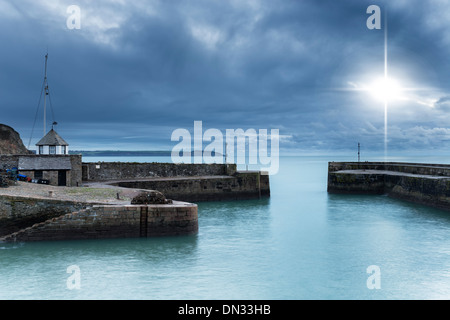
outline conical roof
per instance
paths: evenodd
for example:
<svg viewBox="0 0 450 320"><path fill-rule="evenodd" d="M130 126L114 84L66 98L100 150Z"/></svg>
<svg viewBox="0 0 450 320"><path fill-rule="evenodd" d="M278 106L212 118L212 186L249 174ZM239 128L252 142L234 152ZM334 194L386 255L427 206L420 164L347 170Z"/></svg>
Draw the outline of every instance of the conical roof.
<svg viewBox="0 0 450 320"><path fill-rule="evenodd" d="M53 129L51 129L37 144L36 142L36 146L41 146L46 145L51 146L49 145L60 146L68 146L68 143Z"/></svg>

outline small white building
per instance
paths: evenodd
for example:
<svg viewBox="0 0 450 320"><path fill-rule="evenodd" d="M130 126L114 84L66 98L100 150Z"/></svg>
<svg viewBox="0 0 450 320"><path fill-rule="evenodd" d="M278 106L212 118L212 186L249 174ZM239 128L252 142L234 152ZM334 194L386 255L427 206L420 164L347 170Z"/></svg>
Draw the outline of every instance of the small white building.
<svg viewBox="0 0 450 320"><path fill-rule="evenodd" d="M37 155L68 155L69 153L68 147L69 145L53 128L36 144L37 148Z"/></svg>

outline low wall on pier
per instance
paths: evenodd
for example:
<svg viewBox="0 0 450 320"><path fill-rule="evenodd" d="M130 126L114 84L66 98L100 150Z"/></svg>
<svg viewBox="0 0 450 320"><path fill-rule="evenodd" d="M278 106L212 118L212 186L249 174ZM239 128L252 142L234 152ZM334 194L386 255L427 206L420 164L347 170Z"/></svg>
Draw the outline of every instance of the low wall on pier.
<svg viewBox="0 0 450 320"><path fill-rule="evenodd" d="M184 164L162 163L138 163L116 162L100 162L96 163L83 163L82 168L83 181L86 186L98 183L130 188L157 190L163 193L166 198L189 202L254 199L270 196L270 188L269 175L259 171L237 171L236 164Z"/></svg>
<svg viewBox="0 0 450 320"><path fill-rule="evenodd" d="M243 173L237 173L233 176L219 176L197 177L192 177L168 179L155 179L131 181L120 181L111 184L121 187L143 189L157 190L163 193L167 198L190 202L205 201L233 200L254 199L265 197L270 195L269 179L268 175L262 175L258 172L247 172Z"/></svg>
<svg viewBox="0 0 450 320"><path fill-rule="evenodd" d="M200 176L231 175L236 172L236 164L183 164L163 163L115 162L104 162L90 163L82 162L82 181L106 181L113 180L136 179L159 177L183 177Z"/></svg>
<svg viewBox="0 0 450 320"><path fill-rule="evenodd" d="M387 194L392 197L431 206L446 210L450 210L450 165L438 164L398 163L368 162L330 162L328 168L328 183L327 190L331 193L343 193L354 194L358 193L369 194Z"/></svg>

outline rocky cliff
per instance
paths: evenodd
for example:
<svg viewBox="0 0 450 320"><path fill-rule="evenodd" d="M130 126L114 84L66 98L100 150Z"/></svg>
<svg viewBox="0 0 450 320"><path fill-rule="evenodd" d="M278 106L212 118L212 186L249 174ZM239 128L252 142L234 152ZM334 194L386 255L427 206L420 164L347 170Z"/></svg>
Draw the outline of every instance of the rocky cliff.
<svg viewBox="0 0 450 320"><path fill-rule="evenodd" d="M30 154L30 151L25 147L21 138L20 137L19 133L9 126L0 123L0 154Z"/></svg>

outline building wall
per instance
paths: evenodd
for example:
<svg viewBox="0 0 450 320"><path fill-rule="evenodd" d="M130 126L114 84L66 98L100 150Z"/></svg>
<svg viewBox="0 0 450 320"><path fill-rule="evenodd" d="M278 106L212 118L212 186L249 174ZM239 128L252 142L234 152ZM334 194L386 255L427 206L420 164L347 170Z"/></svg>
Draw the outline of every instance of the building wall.
<svg viewBox="0 0 450 320"><path fill-rule="evenodd" d="M18 163L19 155L0 155L0 169L11 169L14 167L18 167Z"/></svg>
<svg viewBox="0 0 450 320"><path fill-rule="evenodd" d="M68 175L69 180L67 185L70 186L74 187L78 186L82 186L82 156L80 155L70 155L70 157L72 169Z"/></svg>
<svg viewBox="0 0 450 320"><path fill-rule="evenodd" d="M58 171L53 168L57 164L59 159L65 159L69 158L70 160L71 170L66 170L66 186L82 186L82 155L0 155L0 168L10 169L14 167L19 167L19 159L22 157L39 157L40 161L48 164L48 170L43 170L43 179L49 180L51 185L58 186ZM33 179L35 178L35 170L20 170L20 173L25 175Z"/></svg>

